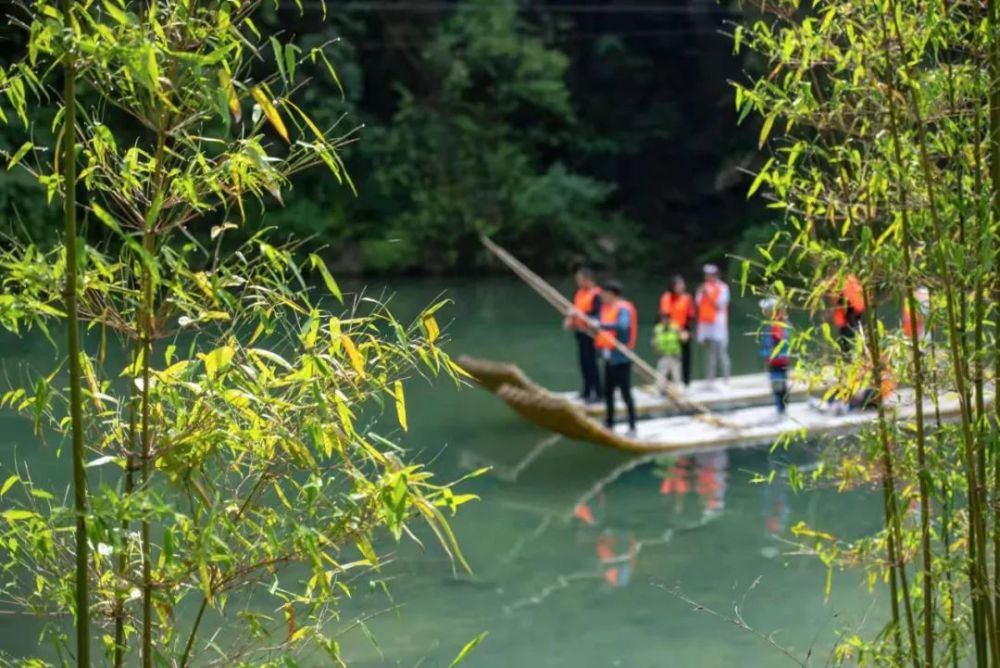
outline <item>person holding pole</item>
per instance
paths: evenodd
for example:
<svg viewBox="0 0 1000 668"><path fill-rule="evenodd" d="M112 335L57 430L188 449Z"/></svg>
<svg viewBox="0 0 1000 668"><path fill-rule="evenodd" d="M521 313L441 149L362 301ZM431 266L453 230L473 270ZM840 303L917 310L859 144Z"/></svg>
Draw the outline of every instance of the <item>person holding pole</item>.
<svg viewBox="0 0 1000 668"><path fill-rule="evenodd" d="M632 303L622 298L622 285L615 281L607 281L602 286L602 302L599 318L599 331L595 339L595 345L605 362L604 397L606 405L606 427L613 429L615 409L615 389L620 391L628 412L629 431L628 435L634 437L636 433L636 413L631 388L631 375L632 363L629 357L615 345L617 341L629 350L634 349L637 337L638 319L636 309Z"/></svg>
<svg viewBox="0 0 1000 668"><path fill-rule="evenodd" d="M581 267L575 274L577 289L574 297L573 308L564 321L564 328L573 332L576 340L579 364L583 382L583 388L580 394L580 399L588 403L597 403L602 399L603 393L593 336L588 329L587 320L595 320L599 317L601 306L601 288L596 284L592 270L587 267Z"/></svg>
<svg viewBox="0 0 1000 668"><path fill-rule="evenodd" d="M728 313L730 297L729 287L720 279L718 266L711 264L706 264L703 269L704 281L696 294L698 326L698 340L704 347L706 354L706 377L710 384L714 385L717 371L721 370L723 381L727 383L730 375L730 360L728 350Z"/></svg>

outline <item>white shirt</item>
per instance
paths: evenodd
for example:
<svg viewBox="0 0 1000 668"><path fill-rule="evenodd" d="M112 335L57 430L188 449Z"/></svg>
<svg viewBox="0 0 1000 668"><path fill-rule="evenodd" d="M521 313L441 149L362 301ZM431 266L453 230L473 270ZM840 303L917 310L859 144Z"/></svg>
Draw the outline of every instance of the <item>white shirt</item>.
<svg viewBox="0 0 1000 668"><path fill-rule="evenodd" d="M717 281L720 287L719 296L717 300L717 310L715 322L708 323L698 322L697 337L698 342L703 343L707 341L717 341L728 344L728 307L730 299L730 289L723 281ZM704 284L696 292L696 304L700 303L703 295Z"/></svg>

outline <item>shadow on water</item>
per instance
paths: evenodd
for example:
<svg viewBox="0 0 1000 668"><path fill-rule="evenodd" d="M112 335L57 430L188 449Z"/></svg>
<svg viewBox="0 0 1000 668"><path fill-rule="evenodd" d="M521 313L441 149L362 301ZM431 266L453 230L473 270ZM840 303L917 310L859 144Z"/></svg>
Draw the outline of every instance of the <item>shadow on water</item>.
<svg viewBox="0 0 1000 668"><path fill-rule="evenodd" d="M456 389L444 381L431 385L412 383L409 397L410 433L395 435L444 481L486 465L492 471L462 485L461 492L479 494L481 501L464 506L452 523L474 572L454 576L446 554L426 535L425 547L384 541L379 547L394 557L344 608L344 620L385 610L367 622L377 646L358 628L341 637L344 657L351 666L446 666L466 642L485 630L490 634L468 659L468 666L776 666L788 660L757 638L693 608L670 591L730 616L736 602L748 624L804 657L809 650L824 663L839 629L866 623L870 632L882 617L859 572L836 573L831 600L824 600L825 569L814 559L788 555L788 529L800 521L850 539L879 527L879 500L869 492L837 493L829 489L794 495L780 473L791 463L809 464L814 452L801 446L774 453L759 449L633 459L615 451L553 437L519 421L500 401L473 388ZM516 280L490 279L453 285L445 294L456 302L446 313L450 351L515 362L546 387L571 388L578 383L571 338L559 329L560 318ZM0 422L0 474L10 465L15 444L19 457L58 476L53 450L35 446L28 423L2 412ZM740 303L733 312L734 373L757 371L759 364L752 336L739 336L756 328L747 305ZM413 282L391 299L398 316L411 317L446 289L442 282ZM15 652L32 650L29 623L0 617L0 648ZM644 326L639 353L652 359L647 341L658 285L631 291ZM7 351L7 361L49 362L52 352L41 345ZM753 484L754 476L778 472L774 485Z"/></svg>

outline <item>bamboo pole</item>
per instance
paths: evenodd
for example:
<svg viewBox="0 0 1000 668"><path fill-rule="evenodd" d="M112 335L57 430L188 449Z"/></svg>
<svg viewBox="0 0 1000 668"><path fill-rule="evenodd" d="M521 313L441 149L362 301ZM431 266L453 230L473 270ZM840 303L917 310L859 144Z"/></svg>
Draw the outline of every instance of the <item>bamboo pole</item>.
<svg viewBox="0 0 1000 668"><path fill-rule="evenodd" d="M75 155L77 103L75 45L72 40L68 40L63 57L65 111L61 145L64 186L64 215L66 258L66 290L69 370L70 374L70 411L74 508L75 514L75 551L76 658L78 667L88 667L90 662L89 555L86 517L88 496L84 457L82 378L78 294L78 238L76 188L77 184L77 161ZM60 6L63 16L63 26L69 35L75 30L72 0L62 0Z"/></svg>
<svg viewBox="0 0 1000 668"><path fill-rule="evenodd" d="M564 315L572 314L577 311L572 303L556 289L503 248L482 234L481 243L495 256L558 311ZM712 411L703 404L686 398L669 386L666 389L666 397L678 407L685 410L693 410L717 424L727 426L723 421L713 416ZM655 369L627 346L614 338L613 346L633 363L640 372L654 382L658 381L658 375ZM593 337L600 331L590 323L585 314L578 314L584 316L588 335Z"/></svg>

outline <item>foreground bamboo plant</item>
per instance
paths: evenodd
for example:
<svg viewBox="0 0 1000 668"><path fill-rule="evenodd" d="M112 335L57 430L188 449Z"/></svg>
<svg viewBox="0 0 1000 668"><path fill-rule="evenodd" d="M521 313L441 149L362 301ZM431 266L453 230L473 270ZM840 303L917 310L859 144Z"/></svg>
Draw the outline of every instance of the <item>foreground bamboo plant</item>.
<svg viewBox="0 0 1000 668"><path fill-rule="evenodd" d="M880 418L860 440L831 443L815 478L832 477L843 488L879 483L884 493L884 528L878 535L850 544L809 526L796 529L829 567L863 564L872 584L888 583L889 608L885 632L869 638L848 634L834 655L843 664L910 666L959 665L1000 666L1000 456L999 397L986 369L1000 370L997 332L1000 237L1000 20L996 2L877 0L862 3L784 0L760 7L758 21L736 28L736 49L748 48L763 74L747 85L736 84L736 105L743 119L755 111L762 117L760 142L772 155L754 179L750 194L761 190L784 219L772 242L746 264L746 274L758 277L761 288L814 315L825 311L850 274L861 279L868 301L862 335L846 353L836 349L829 324L799 331L794 347L813 369L834 368L841 383L832 392L845 396L892 378L917 407L913 421L897 422L890 404L879 408ZM941 401L958 400L961 414L957 424L943 424L938 416Z"/></svg>
<svg viewBox="0 0 1000 668"><path fill-rule="evenodd" d="M3 601L53 621L44 628L62 663L89 664L91 637L100 638L107 664L191 666L206 652L223 665L294 665L297 653L319 649L339 663L338 600L351 594L349 574L381 564L372 542L378 530L414 537L410 520L422 519L454 562L465 565L444 513L471 499L435 482L380 430L407 430L404 380L414 375L459 377L463 373L441 349L435 303L406 326L369 297L347 303L320 257L270 243L266 229L242 243L227 242L227 231L243 224L249 204L279 201L293 173L324 165L336 181L353 188L337 153L345 137L335 127L321 128L293 100L310 78L340 87L325 51L263 38L253 20L257 2L61 2L17 7L11 21L27 32L27 56L0 75L0 92L33 138L50 136L30 122L36 102L60 101L51 134L62 139L62 153L34 138L8 157L8 167L26 169L66 208L65 244L51 250L16 241L0 253L0 325L19 333L65 320L69 330L67 390L60 370L24 370L24 384L0 395L0 408L21 410L33 419L40 439L69 439L74 469L73 506L61 505L62 495L40 487L23 467L0 481L0 561ZM101 231L90 230L98 245L84 244L74 227L77 208ZM111 115L133 119L130 136L114 136L103 121ZM374 420L372 407L391 406L395 421ZM77 619L76 643L70 643L62 615ZM56 90L58 66L65 72L62 97ZM318 294L305 283L309 274L324 287ZM273 73L258 78L262 60ZM78 339L77 318L89 335Z"/></svg>

